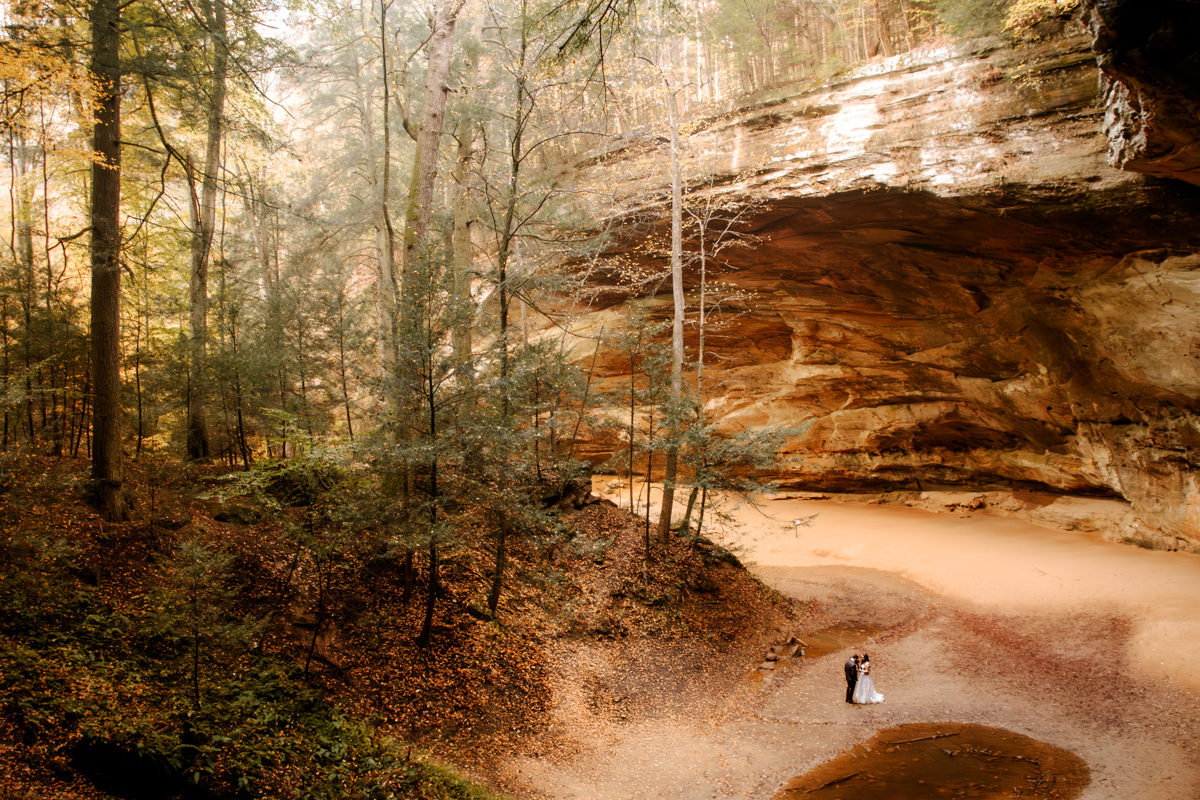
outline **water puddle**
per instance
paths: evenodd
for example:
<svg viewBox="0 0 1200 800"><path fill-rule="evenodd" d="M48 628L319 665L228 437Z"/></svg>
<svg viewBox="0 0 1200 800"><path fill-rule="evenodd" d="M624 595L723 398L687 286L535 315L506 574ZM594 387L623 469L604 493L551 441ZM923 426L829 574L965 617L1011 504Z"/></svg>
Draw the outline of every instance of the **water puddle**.
<svg viewBox="0 0 1200 800"><path fill-rule="evenodd" d="M863 627L828 628L814 633L791 637L785 643L774 646L766 653L762 662L746 676L749 681L755 683L760 682L775 672L777 668L797 660L818 658L833 653L841 651L867 641L887 628L867 626Z"/></svg>
<svg viewBox="0 0 1200 800"><path fill-rule="evenodd" d="M858 800L867 796L890 800L990 800L994 798L1035 798L1041 800L1068 800L1079 795L1090 780L1088 766L1074 754L1011 731L990 727L953 723L913 723L882 730L866 742L790 782L773 800Z"/></svg>
<svg viewBox="0 0 1200 800"><path fill-rule="evenodd" d="M798 637L803 641L803 657L807 659L817 658L849 648L853 647L868 640L881 633L887 629L880 627L849 627L845 628L831 628Z"/></svg>

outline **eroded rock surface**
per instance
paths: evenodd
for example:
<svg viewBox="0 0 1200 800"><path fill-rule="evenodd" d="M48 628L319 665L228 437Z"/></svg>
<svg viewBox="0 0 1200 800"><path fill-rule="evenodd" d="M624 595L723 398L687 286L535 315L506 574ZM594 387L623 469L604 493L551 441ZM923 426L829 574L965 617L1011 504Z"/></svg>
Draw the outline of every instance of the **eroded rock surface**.
<svg viewBox="0 0 1200 800"><path fill-rule="evenodd" d="M1200 2L1188 0L1090 0L1084 4L1084 17L1100 64L1106 108L1105 128L1109 141L1109 161L1121 168L1153 175L1177 178L1200 186L1200 42L1195 35L1200 28Z"/></svg>
<svg viewBox="0 0 1200 800"><path fill-rule="evenodd" d="M1018 50L998 46L908 54L853 72L828 85L705 121L690 132L687 168L693 203L714 199L739 216L735 226L751 243L724 249L708 276L743 294L715 310L706 333L705 412L728 430L777 424L795 430L779 475L785 487L837 491L1013 487L1123 499L1130 504L1143 531L1200 543L1200 419L1200 193L1190 185L1123 172L1108 164L1105 113L1094 55L1083 36ZM660 141L632 139L582 168L576 179L591 185L617 213L615 260L652 270L664 267L666 156ZM603 288L591 313L578 318L583 335L619 329L627 315L614 270L592 276ZM612 389L627 379L627 360L613 347L598 356ZM593 460L621 446L611 435L592 441ZM653 316L667 318L670 298L662 294L648 303ZM693 260L686 280L694 291L699 275ZM593 341L584 340L579 358L592 358Z"/></svg>

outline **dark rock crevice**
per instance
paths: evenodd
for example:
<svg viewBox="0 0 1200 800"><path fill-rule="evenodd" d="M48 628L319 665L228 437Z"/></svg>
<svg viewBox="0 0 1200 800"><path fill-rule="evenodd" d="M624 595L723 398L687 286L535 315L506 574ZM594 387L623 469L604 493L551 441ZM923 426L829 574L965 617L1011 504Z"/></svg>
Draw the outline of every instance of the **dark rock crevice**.
<svg viewBox="0 0 1200 800"><path fill-rule="evenodd" d="M1106 108L1105 130L1108 137L1110 162L1123 169L1200 184L1200 43L1195 35L1200 28L1200 3L1188 0L1088 0L1084 4L1084 17L1104 80L1103 90Z"/></svg>

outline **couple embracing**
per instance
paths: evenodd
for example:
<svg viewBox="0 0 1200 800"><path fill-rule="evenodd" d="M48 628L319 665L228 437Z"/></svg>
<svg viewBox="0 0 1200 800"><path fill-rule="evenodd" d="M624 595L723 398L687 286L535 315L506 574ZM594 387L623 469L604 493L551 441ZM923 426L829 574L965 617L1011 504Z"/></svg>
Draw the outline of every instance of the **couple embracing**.
<svg viewBox="0 0 1200 800"><path fill-rule="evenodd" d="M884 696L876 691L870 674L871 670L870 658L868 654L859 655L855 653L844 665L844 670L847 683L846 703L862 704L879 703L884 701Z"/></svg>

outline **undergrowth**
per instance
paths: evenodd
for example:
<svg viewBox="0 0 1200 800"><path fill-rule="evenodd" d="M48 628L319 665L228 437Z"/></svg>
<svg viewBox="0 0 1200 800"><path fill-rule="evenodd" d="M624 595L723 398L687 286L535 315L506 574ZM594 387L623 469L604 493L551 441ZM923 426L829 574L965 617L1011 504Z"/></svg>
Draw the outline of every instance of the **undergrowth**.
<svg viewBox="0 0 1200 800"><path fill-rule="evenodd" d="M79 569L74 549L61 538L9 531L0 540L0 703L5 731L32 758L62 772L68 767L105 794L133 800L291 798L413 798L483 800L493 797L328 702L293 662L253 650L253 627L223 614L212 576L205 576L203 555L192 554L189 563L163 562L160 585L119 606L93 585L94 576ZM5 796L22 797L10 787Z"/></svg>

